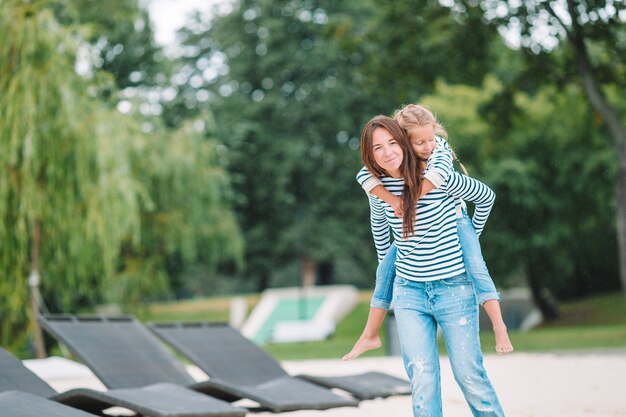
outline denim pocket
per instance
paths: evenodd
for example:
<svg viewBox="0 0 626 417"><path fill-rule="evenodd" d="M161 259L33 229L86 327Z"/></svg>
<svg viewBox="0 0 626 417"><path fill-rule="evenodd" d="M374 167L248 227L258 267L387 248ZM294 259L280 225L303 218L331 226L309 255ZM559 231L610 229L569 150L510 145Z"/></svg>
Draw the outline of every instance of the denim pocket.
<svg viewBox="0 0 626 417"><path fill-rule="evenodd" d="M394 286L398 286L401 287L406 286L409 284L409 280L399 277L395 277L394 284Z"/></svg>
<svg viewBox="0 0 626 417"><path fill-rule="evenodd" d="M454 285L469 284L470 282L468 275L464 273L459 275L447 278L441 280L441 282L447 285Z"/></svg>

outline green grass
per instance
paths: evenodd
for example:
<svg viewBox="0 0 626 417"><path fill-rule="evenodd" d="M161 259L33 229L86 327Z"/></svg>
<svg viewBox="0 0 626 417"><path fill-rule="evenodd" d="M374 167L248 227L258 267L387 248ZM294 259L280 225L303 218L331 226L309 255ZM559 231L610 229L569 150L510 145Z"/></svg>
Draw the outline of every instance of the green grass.
<svg viewBox="0 0 626 417"><path fill-rule="evenodd" d="M526 332L511 332L510 337L516 351L520 352L554 351L561 350L586 349L626 348L626 324L613 324L611 325L589 325L564 327L560 326L546 326ZM492 352L495 345L492 333L485 332L480 335L484 352Z"/></svg>
<svg viewBox="0 0 626 417"><path fill-rule="evenodd" d="M164 303L154 303L134 313L142 322L158 322L181 321L195 322L200 321L225 322L229 320L231 297L218 297L214 298L206 298ZM260 296L258 295L239 296L245 299L248 307L248 313L258 303Z"/></svg>
<svg viewBox="0 0 626 417"><path fill-rule="evenodd" d="M591 325L626 324L626 296L622 293L610 293L612 294L597 295L587 298L562 304L560 307L560 318L549 325L551 326L570 326Z"/></svg>
<svg viewBox="0 0 626 417"><path fill-rule="evenodd" d="M357 306L348 316L337 325L334 335L328 340L317 342L295 343L270 343L264 346L265 350L275 357L282 360L297 359L330 358L340 358L351 349L361 332L367 318L369 307L368 302L361 302ZM362 357L375 356L379 356L385 354L384 348L379 350L366 352ZM385 347L386 339L383 331L382 340Z"/></svg>
<svg viewBox="0 0 626 417"><path fill-rule="evenodd" d="M622 293L605 294L560 304L561 317L553 322L544 324L527 332L510 332L511 339L517 352L543 352L582 349L626 348L626 298ZM266 344L263 348L279 360L325 358L339 358L348 352L360 334L367 318L368 310L369 293L364 292L357 307L337 326L335 334L328 340L317 342L275 344ZM138 317L143 321L228 321L230 298L223 297L171 303L154 304L149 307ZM492 332L481 332L481 342L484 352L491 353L495 344ZM366 357L385 355L386 338L383 331L383 349L367 352L362 356ZM249 295L245 297L250 310L260 299L257 295ZM445 352L442 346L441 351Z"/></svg>

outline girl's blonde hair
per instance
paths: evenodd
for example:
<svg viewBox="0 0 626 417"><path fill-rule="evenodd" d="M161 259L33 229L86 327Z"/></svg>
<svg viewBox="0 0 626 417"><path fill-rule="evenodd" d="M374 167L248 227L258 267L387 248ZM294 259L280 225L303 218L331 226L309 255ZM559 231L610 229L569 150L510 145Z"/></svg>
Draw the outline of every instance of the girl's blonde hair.
<svg viewBox="0 0 626 417"><path fill-rule="evenodd" d="M394 112L394 120L407 132L412 129L418 127L433 125L435 130L435 135L448 140L448 134L445 128L437 119L433 112L425 106L417 104L409 104ZM465 175L469 175L467 171L456 155L451 146L450 149L453 157L457 162Z"/></svg>

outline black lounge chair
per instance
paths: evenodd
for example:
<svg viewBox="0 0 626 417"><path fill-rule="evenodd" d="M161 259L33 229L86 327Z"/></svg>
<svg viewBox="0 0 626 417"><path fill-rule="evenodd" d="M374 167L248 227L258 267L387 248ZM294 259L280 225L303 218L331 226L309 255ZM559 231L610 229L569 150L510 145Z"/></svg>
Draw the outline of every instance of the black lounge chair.
<svg viewBox="0 0 626 417"><path fill-rule="evenodd" d="M260 404L259 409L267 409L276 412L310 409L326 409L347 406L358 406L358 400L338 395L327 389L303 380L295 379L283 374L279 375L259 377L267 372L262 364L251 363L249 371L258 377L225 381L214 378L200 382L195 382L183 365L145 326L132 317L105 318L97 317L83 318L71 316L48 316L39 318L42 327L64 344L99 377L106 386L123 388L146 385L159 382L166 382L188 387L197 391L228 401L250 399ZM225 368L232 367L237 370L245 358L235 358L235 362L222 364ZM223 349L230 349L226 345L221 345Z"/></svg>
<svg viewBox="0 0 626 417"><path fill-rule="evenodd" d="M240 417L246 414L244 410L233 407L229 403L170 384L154 384L143 388L127 389L113 389L105 392L88 389L73 389L59 394L43 380L23 365L21 361L9 353L0 348L0 392L10 392L19 391L31 394L43 399L49 399L86 412L97 414L106 409L115 406L124 407L144 416L165 417ZM85 413L66 414L69 417L90 415ZM16 407L21 396L7 395L8 398L16 397L15 401ZM46 402L38 402L42 407L46 407ZM41 413L41 416L58 414Z"/></svg>
<svg viewBox="0 0 626 417"><path fill-rule="evenodd" d="M166 324L153 324L149 326L157 335L172 346L211 377L237 385L247 385L267 382L275 378L282 378L293 383L294 379L285 372L279 363L239 332L226 323L168 323ZM299 375L298 377L329 388L337 388L345 391L360 399L382 398L394 395L410 395L409 381L379 372L368 372L363 374L342 376L323 376Z"/></svg>
<svg viewBox="0 0 626 417"><path fill-rule="evenodd" d="M8 391L0 393L0 417L96 417L95 415L43 398L21 391Z"/></svg>

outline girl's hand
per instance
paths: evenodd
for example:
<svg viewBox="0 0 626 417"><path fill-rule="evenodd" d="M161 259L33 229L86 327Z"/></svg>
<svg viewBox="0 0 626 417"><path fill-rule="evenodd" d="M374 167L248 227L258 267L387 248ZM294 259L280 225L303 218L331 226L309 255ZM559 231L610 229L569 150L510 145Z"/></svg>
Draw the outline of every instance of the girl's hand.
<svg viewBox="0 0 626 417"><path fill-rule="evenodd" d="M402 218L403 214L402 199L394 195L391 204L390 204L393 209L395 214L397 218Z"/></svg>

